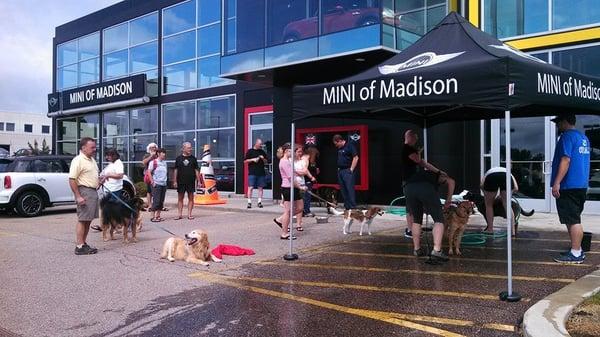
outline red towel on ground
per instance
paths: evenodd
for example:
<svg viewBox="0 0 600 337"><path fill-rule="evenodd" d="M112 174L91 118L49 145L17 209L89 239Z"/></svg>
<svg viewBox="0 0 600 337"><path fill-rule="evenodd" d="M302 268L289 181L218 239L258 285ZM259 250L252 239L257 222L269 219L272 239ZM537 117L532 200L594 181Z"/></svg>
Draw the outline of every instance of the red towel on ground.
<svg viewBox="0 0 600 337"><path fill-rule="evenodd" d="M233 245L229 245L219 244L211 251L211 254L220 259L222 259L222 255L240 256L243 255L253 255L256 253L252 249L244 248L237 246Z"/></svg>

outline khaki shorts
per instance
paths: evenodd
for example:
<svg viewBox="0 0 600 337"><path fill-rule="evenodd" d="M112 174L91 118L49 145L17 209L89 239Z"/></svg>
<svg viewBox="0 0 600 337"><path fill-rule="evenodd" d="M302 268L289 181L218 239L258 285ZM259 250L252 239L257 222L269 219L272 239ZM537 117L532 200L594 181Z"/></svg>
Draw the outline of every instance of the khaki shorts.
<svg viewBox="0 0 600 337"><path fill-rule="evenodd" d="M81 195L86 201L84 205L77 205L77 215L79 221L91 221L99 216L98 201L98 194L96 189L91 188L82 186L78 186L79 191Z"/></svg>

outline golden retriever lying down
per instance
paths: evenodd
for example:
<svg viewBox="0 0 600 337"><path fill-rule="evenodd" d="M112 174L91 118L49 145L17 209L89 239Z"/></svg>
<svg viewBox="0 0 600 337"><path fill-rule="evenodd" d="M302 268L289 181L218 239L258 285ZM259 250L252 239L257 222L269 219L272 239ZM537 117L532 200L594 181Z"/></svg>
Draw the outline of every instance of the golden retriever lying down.
<svg viewBox="0 0 600 337"><path fill-rule="evenodd" d="M167 239L163 246L161 254L161 258L165 258L172 262L179 260L202 265L208 266L211 259L216 262L220 262L221 260L211 255L209 249L210 247L207 233L201 229L196 229L185 235L185 239L173 237Z"/></svg>

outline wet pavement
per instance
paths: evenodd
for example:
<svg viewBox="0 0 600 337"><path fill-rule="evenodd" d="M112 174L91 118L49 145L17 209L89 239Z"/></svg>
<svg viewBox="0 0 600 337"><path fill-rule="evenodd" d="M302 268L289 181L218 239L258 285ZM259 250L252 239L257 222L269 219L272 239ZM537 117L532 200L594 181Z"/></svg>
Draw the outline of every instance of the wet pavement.
<svg viewBox="0 0 600 337"><path fill-rule="evenodd" d="M314 219L305 219L304 230L295 242L300 258L296 261L283 261L288 243L278 239L278 228L272 223L273 213L218 211L198 208L195 221L173 220L174 213L170 211L161 226L180 234L199 227L208 231L211 244L225 243L255 248L255 256L226 257L223 263L206 268L180 262L170 263L157 257L166 233L147 222L137 244L125 245L118 241L102 243L98 233L91 233L90 243L101 250L96 256L76 257L72 252L74 214L70 211L55 211L34 220L0 216L0 307L11 309L0 312L0 336L13 332L26 336L381 336L520 336L519 325L525 311L534 303L597 268L600 263L600 242L594 240L584 265L558 265L551 259L569 245L565 231L521 231L513 243L514 289L524 297L517 304L498 301L498 293L507 289L506 268L506 238L489 238L483 246L462 246L463 255L441 265L426 264L427 258L412 257L412 241L402 235L405 225L403 219L385 217L374 222L372 236L341 235L341 218L331 218L330 223L316 224ZM470 232L482 229L482 218L472 217ZM423 239L424 247L432 240L428 232Z"/></svg>

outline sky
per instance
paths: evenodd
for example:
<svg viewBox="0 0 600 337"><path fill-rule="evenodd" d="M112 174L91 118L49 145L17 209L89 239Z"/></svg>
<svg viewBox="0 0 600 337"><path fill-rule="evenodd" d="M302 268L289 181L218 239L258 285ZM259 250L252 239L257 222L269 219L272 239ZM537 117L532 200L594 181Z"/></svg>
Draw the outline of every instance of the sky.
<svg viewBox="0 0 600 337"><path fill-rule="evenodd" d="M43 114L47 113L47 94L51 93L52 85L52 38L54 37L55 27L121 1L119 0L0 0L0 111L38 113Z"/></svg>

